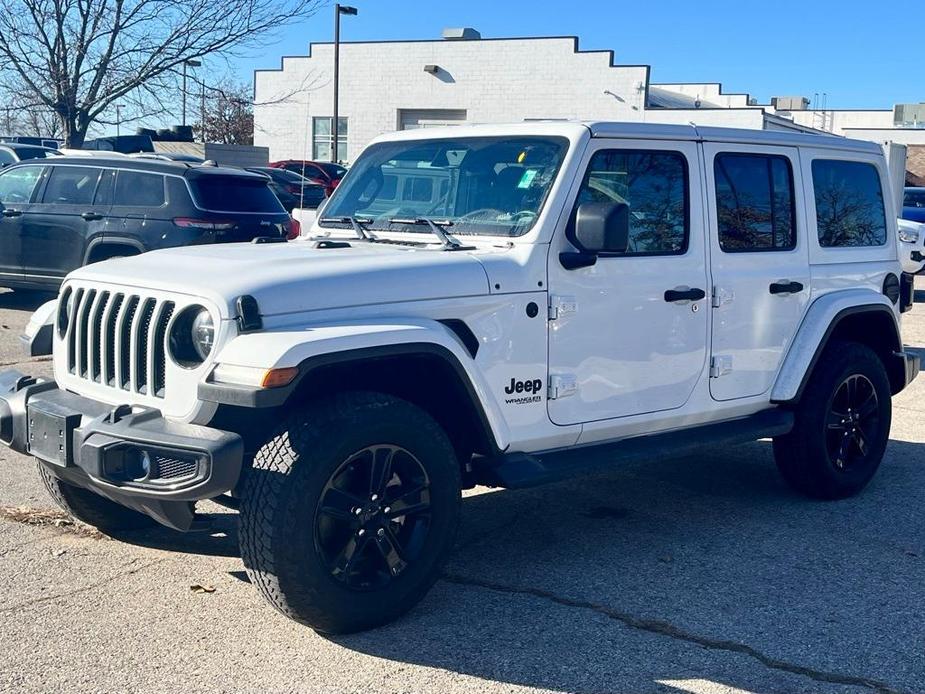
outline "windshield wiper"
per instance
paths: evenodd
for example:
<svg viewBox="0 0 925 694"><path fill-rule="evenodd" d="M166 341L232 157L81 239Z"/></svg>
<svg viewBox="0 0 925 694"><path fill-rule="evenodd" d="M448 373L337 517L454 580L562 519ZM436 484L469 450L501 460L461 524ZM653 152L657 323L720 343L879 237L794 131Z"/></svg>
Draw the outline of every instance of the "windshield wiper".
<svg viewBox="0 0 925 694"><path fill-rule="evenodd" d="M434 220L424 217L417 217L413 218L392 218L388 220L389 224L401 224L415 226L426 225L439 240L446 250L467 250L473 248L472 246L464 246L458 241L450 236L445 232L443 227L449 227L453 225L452 220Z"/></svg>
<svg viewBox="0 0 925 694"><path fill-rule="evenodd" d="M373 220L369 218L359 218L352 216L345 216L341 217L321 218L318 222L322 224L329 223L350 224L354 232L359 239L370 241L376 241L377 237L365 229L364 225L372 224Z"/></svg>

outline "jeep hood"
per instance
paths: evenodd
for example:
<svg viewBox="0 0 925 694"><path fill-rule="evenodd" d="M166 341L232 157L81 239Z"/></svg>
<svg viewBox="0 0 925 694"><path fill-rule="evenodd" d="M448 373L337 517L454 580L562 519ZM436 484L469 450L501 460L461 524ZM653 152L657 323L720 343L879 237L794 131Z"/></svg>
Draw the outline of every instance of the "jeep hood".
<svg viewBox="0 0 925 694"><path fill-rule="evenodd" d="M312 243L232 244L172 248L126 258L115 259L80 268L69 275L68 279L121 285L138 290L151 289L206 298L222 308L226 317L234 315L234 301L241 295L254 295L264 316L352 306L489 294L488 278L481 263L468 252L351 241L350 248L314 248Z"/></svg>

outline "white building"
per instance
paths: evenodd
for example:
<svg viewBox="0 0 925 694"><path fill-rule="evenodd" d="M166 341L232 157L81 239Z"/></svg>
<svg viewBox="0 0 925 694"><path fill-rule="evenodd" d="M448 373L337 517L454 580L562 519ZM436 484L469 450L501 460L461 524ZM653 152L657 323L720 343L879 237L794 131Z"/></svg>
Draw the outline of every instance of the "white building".
<svg viewBox="0 0 925 694"><path fill-rule="evenodd" d="M719 83L663 84L651 82L649 65L615 65L613 51L581 51L576 37L508 38L482 39L474 29L445 30L443 39L387 42L342 42L340 47L339 160L350 162L374 136L394 130L469 122L514 122L529 119L588 119L682 123L765 129L819 130L880 141L896 140L906 144L925 144L925 128L897 130L893 111L810 111L808 99L784 96L761 105L747 94L726 94ZM270 159L330 159L333 100L333 43L313 43L307 56L283 56L280 69L255 71L255 144L269 147Z"/></svg>

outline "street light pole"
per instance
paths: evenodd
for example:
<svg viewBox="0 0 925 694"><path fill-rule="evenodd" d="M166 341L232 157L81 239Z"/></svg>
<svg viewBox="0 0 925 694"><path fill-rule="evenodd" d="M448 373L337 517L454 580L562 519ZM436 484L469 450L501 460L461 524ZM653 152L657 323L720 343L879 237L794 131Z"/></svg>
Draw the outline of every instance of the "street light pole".
<svg viewBox="0 0 925 694"><path fill-rule="evenodd" d="M116 116L116 132L117 130L116 136L119 137L120 135L121 111L124 106L123 104L115 104Z"/></svg>
<svg viewBox="0 0 925 694"><path fill-rule="evenodd" d="M182 67L182 112L181 123L184 127L186 125L187 109L187 67L201 67L201 61L191 59L183 60Z"/></svg>
<svg viewBox="0 0 925 694"><path fill-rule="evenodd" d="M340 18L341 14L348 15L357 15L358 11L355 7L348 6L344 6L338 3L335 7L334 50L334 58L333 89L334 93L333 114L331 126L332 144L331 161L336 163L338 159L337 155L339 134L339 58L340 36Z"/></svg>

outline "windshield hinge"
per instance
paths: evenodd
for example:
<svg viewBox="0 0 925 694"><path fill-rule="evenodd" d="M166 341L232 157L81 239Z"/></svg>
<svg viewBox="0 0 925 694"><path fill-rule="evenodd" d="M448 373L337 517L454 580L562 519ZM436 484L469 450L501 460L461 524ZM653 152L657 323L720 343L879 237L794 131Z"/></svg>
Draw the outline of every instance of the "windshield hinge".
<svg viewBox="0 0 925 694"><path fill-rule="evenodd" d="M553 400L571 396L578 392L578 384L577 377L572 374L556 374L550 376L547 396L549 400Z"/></svg>

